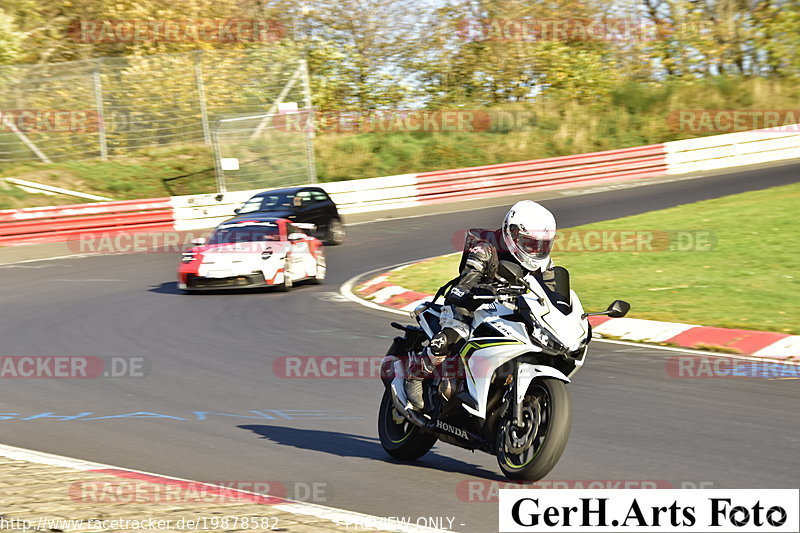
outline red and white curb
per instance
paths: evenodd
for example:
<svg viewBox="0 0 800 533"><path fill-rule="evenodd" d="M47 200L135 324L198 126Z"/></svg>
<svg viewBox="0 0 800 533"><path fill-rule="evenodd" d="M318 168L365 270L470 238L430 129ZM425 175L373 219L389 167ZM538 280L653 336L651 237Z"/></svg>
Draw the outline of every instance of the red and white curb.
<svg viewBox="0 0 800 533"><path fill-rule="evenodd" d="M751 330L723 328L626 318L592 317L593 331L602 336L649 343L659 343L695 349L705 349L764 358L800 361L800 336Z"/></svg>
<svg viewBox="0 0 800 533"><path fill-rule="evenodd" d="M603 316L590 317L594 335L611 339L701 350L716 355L745 356L756 358L766 358L800 363L800 336L773 332L723 328L628 318L611 318ZM353 279L342 286L341 293L349 299L371 307L395 312L406 315L421 303L430 300L432 295L406 289L391 282L389 274L408 267L415 262L401 265L392 269L369 273Z"/></svg>
<svg viewBox="0 0 800 533"><path fill-rule="evenodd" d="M386 518L313 504L300 502L213 484L193 481L98 463L0 444L0 457L21 461L92 473L109 475L114 477L187 488L196 489L202 486L206 491L215 492L229 498L233 496L242 501L269 505L274 509L291 514L308 516L329 521L342 526L351 525L360 529L405 533L440 533L445 531L413 524L391 521Z"/></svg>

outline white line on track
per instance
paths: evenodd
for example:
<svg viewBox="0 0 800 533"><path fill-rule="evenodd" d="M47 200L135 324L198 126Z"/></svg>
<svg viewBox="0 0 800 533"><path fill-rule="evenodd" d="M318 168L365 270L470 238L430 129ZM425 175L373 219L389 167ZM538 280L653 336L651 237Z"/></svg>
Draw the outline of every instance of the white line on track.
<svg viewBox="0 0 800 533"><path fill-rule="evenodd" d="M118 279L106 279L102 278L90 279L75 279L57 278L53 278L49 281L68 282L121 282L126 280Z"/></svg>
<svg viewBox="0 0 800 533"><path fill-rule="evenodd" d="M35 265L27 265L8 263L10 264L0 264L0 268L14 268L29 269L33 269L50 268L58 266L53 264ZM59 265L62 266L69 266L67 265Z"/></svg>
<svg viewBox="0 0 800 533"><path fill-rule="evenodd" d="M35 266L18 266L23 264L64 259L75 259L95 256L100 255L126 255L128 252L119 252L115 253L109 252L96 252L94 253L86 253L66 255L33 259L17 261L13 262L0 264L0 268L44 268L51 265Z"/></svg>
<svg viewBox="0 0 800 533"><path fill-rule="evenodd" d="M314 504L297 502L285 499L285 503L270 505L270 507L284 512L298 514L328 520L343 526L347 524L352 525L356 528L367 528L371 530L405 533L439 533L443 530L389 520L386 518ZM93 462L0 444L0 456L15 460L23 461L84 471L103 470L110 469L136 473L161 478L190 483L201 483L210 487L218 487L228 491L232 489L209 483L196 482L181 478ZM254 492L236 489L236 492L252 495L261 495Z"/></svg>

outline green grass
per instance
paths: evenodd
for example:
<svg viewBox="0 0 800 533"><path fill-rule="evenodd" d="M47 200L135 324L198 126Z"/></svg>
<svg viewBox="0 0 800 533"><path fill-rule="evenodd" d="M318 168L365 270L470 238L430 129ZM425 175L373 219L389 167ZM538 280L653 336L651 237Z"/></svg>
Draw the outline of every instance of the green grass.
<svg viewBox="0 0 800 533"><path fill-rule="evenodd" d="M570 270L572 288L579 294L586 310L600 310L616 298L625 299L633 305L630 317L734 328L740 328L800 334L800 255L797 244L800 238L797 222L797 210L800 203L800 183L694 203L625 218L573 228L579 230L710 231L712 245L697 251L664 251L640 252L555 250L553 254L554 261ZM451 254L404 269L391 275L394 281L407 288L432 293L442 284L456 275L458 256Z"/></svg>
<svg viewBox="0 0 800 533"><path fill-rule="evenodd" d="M506 127L508 122L490 127L488 131L436 133L424 132L365 133L354 135L319 135L315 140L317 171L321 181L330 181L437 170L551 157L645 145L726 132L681 131L668 119L678 110L723 109L796 109L800 94L800 86L793 80L771 80L728 77L711 77L706 79L672 81L659 84L630 82L620 84L601 102L577 103L572 95L552 94L545 98L520 103L496 105L481 111L502 112L517 118L515 127ZM459 109L471 110L469 105Z"/></svg>

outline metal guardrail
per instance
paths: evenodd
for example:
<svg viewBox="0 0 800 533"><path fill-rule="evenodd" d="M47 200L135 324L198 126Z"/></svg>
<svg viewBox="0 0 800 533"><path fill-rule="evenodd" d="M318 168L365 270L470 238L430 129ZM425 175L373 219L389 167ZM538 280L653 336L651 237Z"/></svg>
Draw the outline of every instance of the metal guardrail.
<svg viewBox="0 0 800 533"><path fill-rule="evenodd" d="M124 231L129 233L166 231L174 229L174 218L169 197L143 200L133 200L46 207L42 207L0 211L0 245L80 240L90 233L95 234L105 232Z"/></svg>
<svg viewBox="0 0 800 533"><path fill-rule="evenodd" d="M658 176L800 158L800 133L768 130L723 135L662 144L544 159L448 170L318 184L332 196L342 214L376 211L558 188L624 180L645 179ZM85 231L121 230L140 231L209 229L235 214L233 210L262 189L253 190L140 200L0 211L0 244L78 239Z"/></svg>
<svg viewBox="0 0 800 533"><path fill-rule="evenodd" d="M423 204L444 202L471 198L497 196L520 193L535 189L559 188L579 185L586 182L598 183L602 181L628 179L641 179L665 174L667 166L663 144L519 162L423 173L417 175L418 200Z"/></svg>

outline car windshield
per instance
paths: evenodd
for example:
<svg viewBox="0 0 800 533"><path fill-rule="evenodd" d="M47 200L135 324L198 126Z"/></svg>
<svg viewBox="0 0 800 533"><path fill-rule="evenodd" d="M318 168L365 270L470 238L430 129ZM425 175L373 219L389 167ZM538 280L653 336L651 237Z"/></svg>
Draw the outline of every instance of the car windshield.
<svg viewBox="0 0 800 533"><path fill-rule="evenodd" d="M294 199L295 195L292 193L275 193L254 197L248 200L239 210L239 214L243 214L251 212L262 211L275 211L291 209L294 207Z"/></svg>
<svg viewBox="0 0 800 533"><path fill-rule="evenodd" d="M280 240L279 230L277 224L273 223L260 223L256 224L221 226L214 231L209 240L209 244L225 244L251 242L274 241Z"/></svg>

